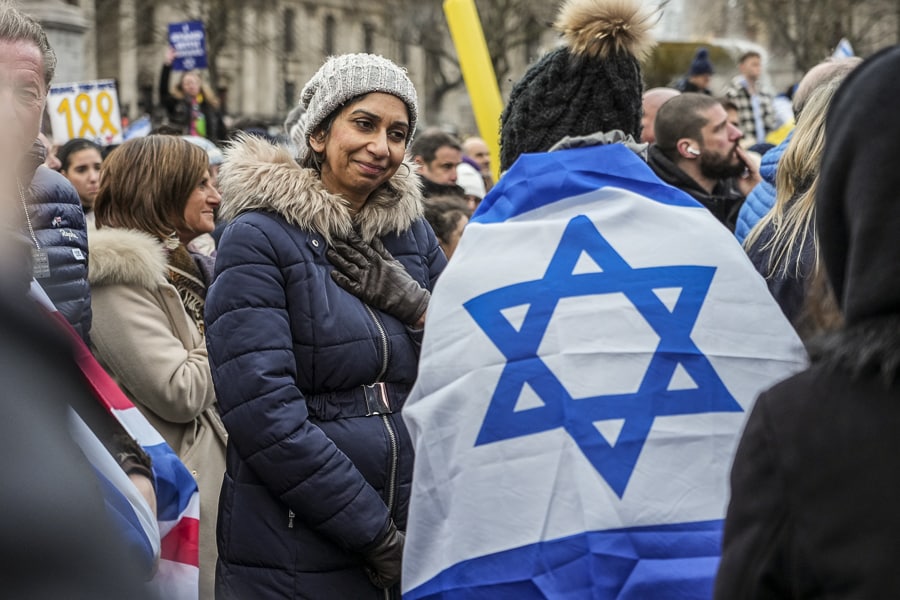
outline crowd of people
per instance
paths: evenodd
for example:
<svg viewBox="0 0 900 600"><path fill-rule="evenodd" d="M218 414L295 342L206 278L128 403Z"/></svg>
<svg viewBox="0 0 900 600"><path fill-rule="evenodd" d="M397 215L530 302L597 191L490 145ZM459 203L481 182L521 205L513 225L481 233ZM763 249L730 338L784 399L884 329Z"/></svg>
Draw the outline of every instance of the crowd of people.
<svg viewBox="0 0 900 600"><path fill-rule="evenodd" d="M416 381L435 287L473 220L502 193L502 177L523 155L613 145L629 148L659 193L708 210L728 236L717 237L711 256L741 245L781 311L810 354L810 368L759 395L736 451L714 596L718 598L891 597L900 591L894 540L900 528L893 495L900 490L892 460L897 444L897 294L892 277L899 263L893 200L900 171L891 166L900 135L889 101L897 93L900 49L888 48L867 59L826 60L805 74L792 97L792 132L777 145L764 143L782 124L762 83L762 55L752 50L737 59L737 76L716 96L709 52L702 47L674 87L643 89L639 61L652 48L647 15L636 0L625 1L627 16L597 40L581 43L582 32L606 17L613 0L570 1L563 10L565 44L543 55L511 90L499 131L501 179L494 181L488 142L424 125L416 90L402 65L369 53L329 56L304 87L278 141L248 131L226 132L218 100L197 71L181 72L173 88L171 49L160 72L159 97L168 117L165 127L111 149L78 137L54 148L40 128L57 58L36 20L8 4L0 4L3 217L3 324L4 440L24 439L7 457L23 466L8 471L2 505L10 533L36 518L35 491L55 486L72 499L58 517L86 524L54 537L45 523L24 551L7 535L3 546L23 565L3 586L29 599L71 590L69 597L154 597L160 530L147 563L107 507L123 500L101 482L96 461L70 440L66 408L78 413L133 486L124 497L141 512L156 513L161 491L141 442L83 407L97 407L96 391L77 370L57 321L33 305L34 288L41 290L92 356L183 462L199 489L198 583L188 598L399 598L416 453L402 408ZM38 576L37 564L48 557L61 576L55 583ZM521 247L500 248L493 260L516 262ZM584 12L573 26L569 4ZM67 553L79 559L63 568Z"/></svg>

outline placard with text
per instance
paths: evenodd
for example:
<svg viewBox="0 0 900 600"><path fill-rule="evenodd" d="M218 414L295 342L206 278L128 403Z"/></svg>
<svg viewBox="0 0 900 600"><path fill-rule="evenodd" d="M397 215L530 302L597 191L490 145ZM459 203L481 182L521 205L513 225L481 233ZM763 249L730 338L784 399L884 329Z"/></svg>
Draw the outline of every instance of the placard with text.
<svg viewBox="0 0 900 600"><path fill-rule="evenodd" d="M121 116L116 83L111 79L52 85L48 93L47 106L52 128L54 141L61 144L73 138L85 138L104 146L123 143Z"/></svg>
<svg viewBox="0 0 900 600"><path fill-rule="evenodd" d="M207 67L207 60L204 27L202 21L189 21L185 22L173 23L168 24L168 33L169 43L175 50L175 58L172 64L172 70L186 71L196 69L202 69Z"/></svg>

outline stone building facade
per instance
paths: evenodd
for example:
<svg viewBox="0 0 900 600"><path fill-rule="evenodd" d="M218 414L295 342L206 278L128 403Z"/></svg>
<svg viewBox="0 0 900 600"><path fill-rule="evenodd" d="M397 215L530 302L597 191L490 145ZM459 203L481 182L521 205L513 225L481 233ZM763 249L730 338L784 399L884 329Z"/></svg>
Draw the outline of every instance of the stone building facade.
<svg viewBox="0 0 900 600"><path fill-rule="evenodd" d="M423 126L438 125L465 134L477 131L465 87L460 85L445 94L437 93L431 71L435 68L434 46L453 54L437 0L23 0L18 3L44 23L60 59L56 82L116 78L123 115L133 119L147 113L159 116L157 85L167 42L167 23L198 19L206 24L207 44L212 62L208 71L230 117L257 119L270 124L279 123L298 99L303 85L328 55L351 52L375 52L406 66L419 92ZM681 40L720 46L735 58L743 47L771 48L767 68L776 88L801 76L772 38L764 20L748 18L747 0L668 0L656 33L661 42ZM499 82L503 97L532 60L556 43L556 37L548 27L543 35L507 53L509 71ZM863 56L900 38L900 9L896 9L892 18L879 18L856 51ZM862 12L855 23L865 23L865 11L896 4L896 0L872 0L858 7ZM533 0L549 12L555 12L544 0ZM716 75L724 83L732 73L724 71ZM439 63L453 70L452 60Z"/></svg>
<svg viewBox="0 0 900 600"><path fill-rule="evenodd" d="M298 100L303 85L329 55L353 52L372 52L386 56L405 66L419 91L423 125L439 125L463 134L475 133L476 126L464 85L446 93L438 109L429 106L425 74L428 62L423 47L408 42L396 20L397 3L386 0L160 0L45 0L19 2L22 7L43 22L61 59L56 79L57 83L106 78L117 79L122 115L133 119L148 113L159 119L157 86L167 43L167 24L196 19L205 22L208 48L214 61L207 72L232 120L255 119L273 125L279 123ZM528 64L523 53L511 58L512 70L508 83L520 77ZM435 35L444 36L449 46L447 31L435 31ZM548 31L549 44L554 36Z"/></svg>

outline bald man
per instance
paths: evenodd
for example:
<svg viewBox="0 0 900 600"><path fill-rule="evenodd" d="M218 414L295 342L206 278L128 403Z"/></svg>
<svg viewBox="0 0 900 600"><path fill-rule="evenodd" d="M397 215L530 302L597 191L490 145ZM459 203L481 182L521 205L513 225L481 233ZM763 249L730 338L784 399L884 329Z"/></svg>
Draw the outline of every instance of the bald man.
<svg viewBox="0 0 900 600"><path fill-rule="evenodd" d="M657 87L646 91L642 97L643 107L641 142L650 143L655 143L655 136L654 121L658 110L663 103L675 96L681 93L677 90L672 88L662 87Z"/></svg>
<svg viewBox="0 0 900 600"><path fill-rule="evenodd" d="M484 139L473 136L466 138L462 145L462 150L464 155L476 163L483 179L486 190L489 191L493 185L493 179L490 167L490 154L488 146Z"/></svg>

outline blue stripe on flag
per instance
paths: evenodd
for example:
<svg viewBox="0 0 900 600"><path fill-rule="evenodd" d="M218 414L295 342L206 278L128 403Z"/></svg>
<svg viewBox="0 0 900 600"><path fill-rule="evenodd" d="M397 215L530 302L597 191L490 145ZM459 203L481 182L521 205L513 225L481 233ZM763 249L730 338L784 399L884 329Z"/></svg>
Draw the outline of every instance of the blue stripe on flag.
<svg viewBox="0 0 900 600"><path fill-rule="evenodd" d="M143 446L144 450L150 455L152 462L152 468L155 475L158 507L158 521L175 521L188 505L197 486L194 479L174 452L165 443L152 446Z"/></svg>
<svg viewBox="0 0 900 600"><path fill-rule="evenodd" d="M101 471L93 467L107 508L107 512L114 525L114 530L121 533L130 553L141 562L144 572L149 573L154 572L155 550L129 500Z"/></svg>
<svg viewBox="0 0 900 600"><path fill-rule="evenodd" d="M480 204L472 218L473 223L497 223L563 199L595 191L608 186L624 188L663 204L688 207L700 207L699 203L682 191L663 183L633 151L620 144L562 150L548 153L522 154Z"/></svg>
<svg viewBox="0 0 900 600"><path fill-rule="evenodd" d="M505 599L556 598L615 598L619 600L662 598L669 600L706 600L711 597L720 552L722 520L640 527L582 533L560 539L521 547L458 563L417 588L404 594L404 600L447 600L477 598Z"/></svg>

